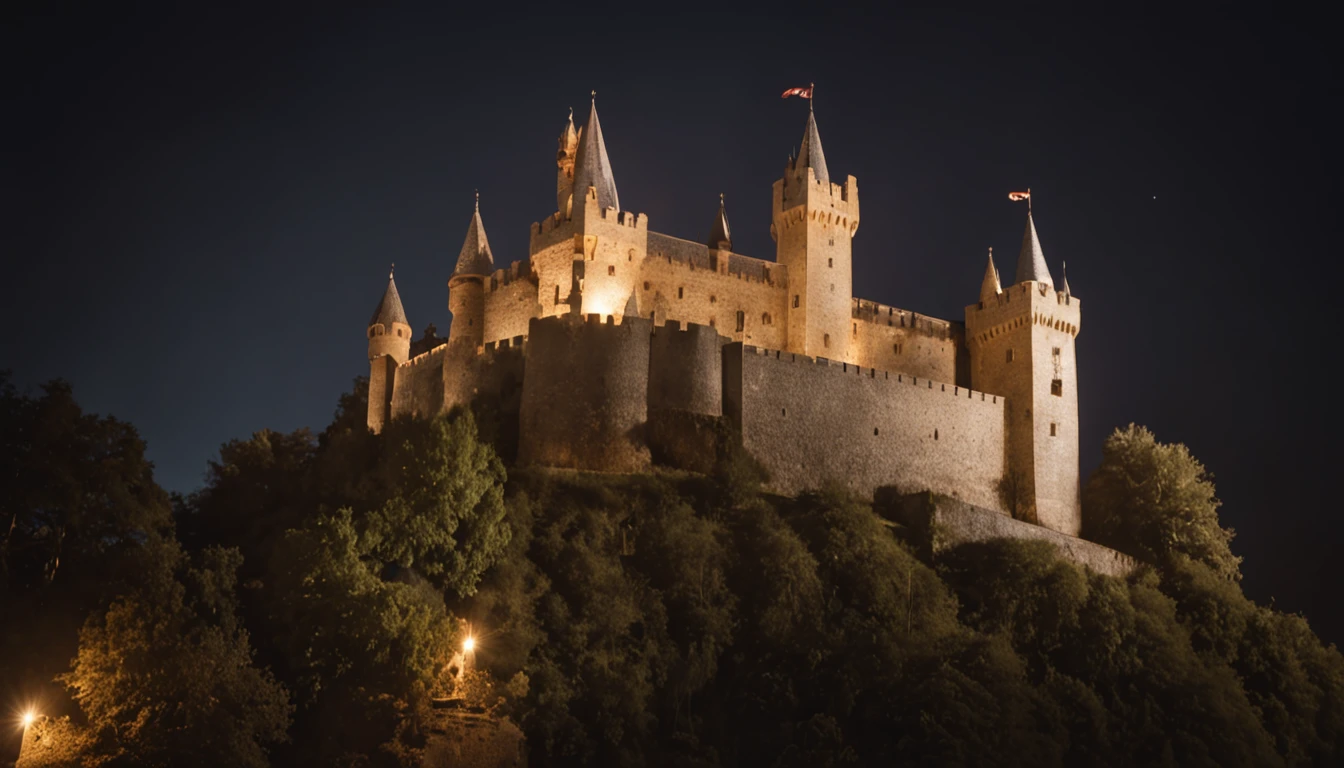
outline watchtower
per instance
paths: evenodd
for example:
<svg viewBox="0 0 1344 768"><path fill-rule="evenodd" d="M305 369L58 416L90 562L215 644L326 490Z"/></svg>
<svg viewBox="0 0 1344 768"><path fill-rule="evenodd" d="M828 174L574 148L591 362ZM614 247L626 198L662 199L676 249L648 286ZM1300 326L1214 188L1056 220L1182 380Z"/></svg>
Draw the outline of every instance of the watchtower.
<svg viewBox="0 0 1344 768"><path fill-rule="evenodd" d="M774 183L771 234L777 245L776 261L786 266L789 284L787 303L787 351L813 356L852 362L850 335L852 312L852 239L859 225L859 206L856 177L848 176L843 186L831 183L814 115L810 110L799 154L788 162L783 178Z"/></svg>
<svg viewBox="0 0 1344 768"><path fill-rule="evenodd" d="M375 433L380 432L391 416L391 407L397 367L408 359L411 341L411 330L394 281L394 275L390 273L385 292L370 320L367 331L370 368L367 425Z"/></svg>
<svg viewBox="0 0 1344 768"><path fill-rule="evenodd" d="M1014 516L1076 537L1081 529L1077 368L1074 342L1080 328L1080 301L1071 295L1066 277L1061 288L1056 289L1045 261L1032 216L1029 210L1014 284L1002 290L991 257L982 286L979 303L966 307L966 334L970 356L972 389L1006 396L1007 463L1003 485L1002 499Z"/></svg>

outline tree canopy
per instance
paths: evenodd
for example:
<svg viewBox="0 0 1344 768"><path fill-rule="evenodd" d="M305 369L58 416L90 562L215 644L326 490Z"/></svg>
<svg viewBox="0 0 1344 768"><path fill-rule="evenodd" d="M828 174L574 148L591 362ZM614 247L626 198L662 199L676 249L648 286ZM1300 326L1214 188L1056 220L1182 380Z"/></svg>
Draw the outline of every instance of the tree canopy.
<svg viewBox="0 0 1344 768"><path fill-rule="evenodd" d="M8 631L10 645L23 648L31 637L66 636L75 660L60 678L78 709L43 728L69 747L54 764L418 765L432 730L431 697L450 692L491 715L508 715L522 727L534 765L1227 765L1334 765L1344 760L1344 656L1314 636L1305 620L1245 598L1211 478L1182 445L1163 445L1141 426L1115 432L1083 493L1086 534L1146 564L1126 580L1099 575L1063 559L1045 542L996 540L923 555L868 501L828 488L788 500L761 491L762 474L748 454L728 451L706 476L669 471L623 476L505 468L491 441L505 439L497 425L479 431L471 411L393 422L378 436L363 428L364 389L358 383L322 433L261 431L223 445L202 489L168 507L131 426L82 414L62 384L32 399L3 386L3 470L71 486L49 491L30 478L4 512L12 522L4 548L7 602L71 592L32 634ZM468 626L477 641L470 672L458 675Z"/></svg>

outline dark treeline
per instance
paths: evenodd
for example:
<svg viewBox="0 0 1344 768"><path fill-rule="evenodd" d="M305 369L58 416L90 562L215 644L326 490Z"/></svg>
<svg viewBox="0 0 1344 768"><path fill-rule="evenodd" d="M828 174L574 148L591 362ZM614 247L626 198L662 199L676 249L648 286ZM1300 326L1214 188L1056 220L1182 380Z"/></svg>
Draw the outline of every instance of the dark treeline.
<svg viewBox="0 0 1344 768"><path fill-rule="evenodd" d="M174 499L157 486L133 426L83 413L64 383L25 395L0 378L0 533L0 671L13 708L39 707L43 766L417 766L434 696L463 695L521 726L534 765L1337 765L1344 761L1344 657L1314 636L1305 620L1247 600L1209 476L1183 446L1160 444L1142 427L1116 431L1084 492L1086 536L1138 557L1145 567L1125 581L1084 571L1039 542L999 541L958 547L931 562L918 556L883 507L825 489L792 500L761 493L761 473L748 456L727 450L711 475L602 476L507 469L491 447L503 434L488 412L392 423L379 437L366 432L362 384L339 402L334 422L319 434L262 432L224 445L198 493ZM457 681L448 669L468 630L478 638L475 673Z"/></svg>

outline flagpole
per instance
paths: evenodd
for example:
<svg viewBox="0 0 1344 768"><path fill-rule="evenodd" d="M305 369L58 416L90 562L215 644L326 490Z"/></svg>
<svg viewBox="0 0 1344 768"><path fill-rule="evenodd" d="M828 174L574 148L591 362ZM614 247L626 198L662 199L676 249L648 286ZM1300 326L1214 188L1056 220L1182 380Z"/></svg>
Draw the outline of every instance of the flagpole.
<svg viewBox="0 0 1344 768"><path fill-rule="evenodd" d="M815 83L809 83L809 111L812 112L814 111L815 92Z"/></svg>

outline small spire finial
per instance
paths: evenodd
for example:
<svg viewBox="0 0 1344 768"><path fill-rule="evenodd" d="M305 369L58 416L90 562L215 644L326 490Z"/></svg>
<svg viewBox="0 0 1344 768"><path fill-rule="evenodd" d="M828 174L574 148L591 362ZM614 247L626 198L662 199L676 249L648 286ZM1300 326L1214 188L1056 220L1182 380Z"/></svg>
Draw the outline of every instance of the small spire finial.
<svg viewBox="0 0 1344 768"><path fill-rule="evenodd" d="M595 104L595 100L596 92L594 88L590 93L592 102Z"/></svg>
<svg viewBox="0 0 1344 768"><path fill-rule="evenodd" d="M724 200L725 196L723 192L721 192L720 195L720 202L722 208L724 205Z"/></svg>
<svg viewBox="0 0 1344 768"><path fill-rule="evenodd" d="M475 190L475 208L476 212L479 212L479 190Z"/></svg>
<svg viewBox="0 0 1344 768"><path fill-rule="evenodd" d="M395 270L395 263L393 262L390 267L389 280L393 279Z"/></svg>
<svg viewBox="0 0 1344 768"><path fill-rule="evenodd" d="M1027 193L1028 210L1029 216L1032 212L1031 188L1028 186Z"/></svg>
<svg viewBox="0 0 1344 768"><path fill-rule="evenodd" d="M571 105L569 108L569 119L572 123L573 117L573 108Z"/></svg>

